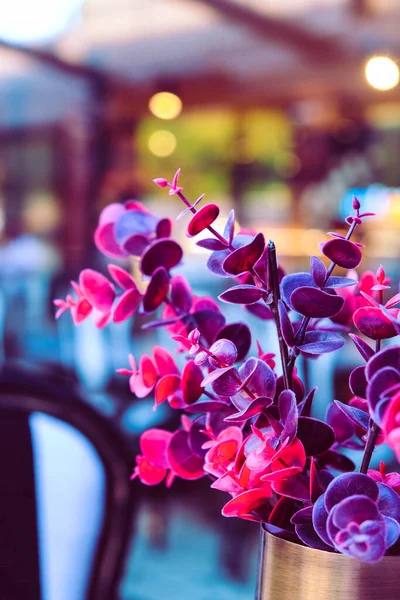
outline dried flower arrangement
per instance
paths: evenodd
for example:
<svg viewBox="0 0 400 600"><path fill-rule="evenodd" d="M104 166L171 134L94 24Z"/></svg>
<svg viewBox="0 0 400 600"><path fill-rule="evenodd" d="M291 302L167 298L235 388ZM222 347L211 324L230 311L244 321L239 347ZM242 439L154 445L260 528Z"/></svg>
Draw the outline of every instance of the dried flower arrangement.
<svg viewBox="0 0 400 600"><path fill-rule="evenodd" d="M400 474L387 471L382 462L379 471L368 468L375 445L386 442L400 462L400 345L388 345L381 350L381 342L400 335L400 293L384 302L383 297L390 288L383 267L358 279L354 270L362 260L362 245L351 240L354 231L370 213L361 213L359 200L353 199L354 214L347 216L348 234L330 232L331 239L321 244L321 252L330 262L328 268L318 256L311 256L311 271L286 275L278 265L274 242L266 244L263 234L236 233L234 211L230 212L222 235L212 226L221 211L215 203L199 206L203 196L191 204L182 191L178 170L171 183L161 177L153 181L187 206L177 219L192 215L185 232L191 238L207 229L211 236L196 243L211 252L206 266L217 276L235 279L236 284L218 296L221 302L240 304L261 320L274 320L279 342L281 375L276 375L275 355L264 351L257 340L258 356L247 357L251 343L251 332L245 323L227 324L216 299L195 296L184 276L170 274L183 258L182 248L171 236L171 220L159 219L140 203L111 204L102 211L94 239L98 249L108 257L138 257L141 272L149 284L142 295L130 273L112 263L107 267L114 283L100 273L86 268L72 285L75 295L56 301L57 317L69 308L75 325L93 314L96 327L129 319L139 308L146 316L162 307L161 317L145 324L147 328L165 327L187 360L181 371L169 351L156 345L152 356L142 355L138 365L130 355L130 368L118 371L129 376L130 391L141 399L153 393L156 406L164 402L182 412L181 427L175 432L152 428L142 434L133 477L148 485L171 484L176 476L191 481L208 475L212 487L231 495L222 515L261 522L270 533L320 550L342 553L368 563L379 561L385 554L400 554ZM353 324L359 333L348 333L364 362L350 373L349 384L353 397L348 403L336 401L327 410L326 422L310 416L316 389L305 390L295 366L300 355L308 359L340 349L345 343L339 332L349 332ZM362 456L359 473L346 453L346 449L358 449ZM346 277L332 275L335 265L351 271Z"/></svg>

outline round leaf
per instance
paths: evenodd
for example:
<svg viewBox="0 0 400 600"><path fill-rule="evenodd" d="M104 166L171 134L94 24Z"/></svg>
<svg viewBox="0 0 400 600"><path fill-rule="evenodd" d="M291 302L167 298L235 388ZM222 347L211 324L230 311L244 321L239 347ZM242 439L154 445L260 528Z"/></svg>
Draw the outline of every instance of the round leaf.
<svg viewBox="0 0 400 600"><path fill-rule="evenodd" d="M326 242L322 247L322 251L324 255L339 266L348 269L354 269L361 263L362 255L360 248L352 242L348 240L339 238L335 238Z"/></svg>

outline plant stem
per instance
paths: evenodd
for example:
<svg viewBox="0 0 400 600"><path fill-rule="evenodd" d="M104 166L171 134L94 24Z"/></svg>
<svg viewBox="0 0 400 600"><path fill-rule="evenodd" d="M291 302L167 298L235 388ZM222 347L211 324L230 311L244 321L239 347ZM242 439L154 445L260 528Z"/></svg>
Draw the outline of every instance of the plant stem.
<svg viewBox="0 0 400 600"><path fill-rule="evenodd" d="M210 233L223 244L232 252L237 249L231 244L211 225L206 228L210 231ZM266 289L267 286L266 283L253 267L249 268L249 272L262 288ZM180 191L177 195L190 210L194 215L198 211L192 206L187 198Z"/></svg>
<svg viewBox="0 0 400 600"><path fill-rule="evenodd" d="M298 331L296 337L296 341L297 345L301 345L304 341L305 335L307 331L307 328L311 319L310 317L303 317ZM288 361L288 368L289 376L292 377L293 371L298 354L299 356L299 351L296 349L291 352L291 355ZM320 288L323 288L327 282L333 271L336 265L336 263L332 261L329 266L323 283ZM351 237L357 225L357 221L353 221L346 235L346 240L350 240Z"/></svg>
<svg viewBox="0 0 400 600"><path fill-rule="evenodd" d="M372 422L368 431L367 439L361 464L360 469L360 473L367 473L368 469L378 436L380 432L379 426L374 422Z"/></svg>
<svg viewBox="0 0 400 600"><path fill-rule="evenodd" d="M275 321L277 332L280 351L280 355L285 389L291 389L291 385L292 383L290 373L288 369L288 348L283 337L278 305L280 298L280 292L277 261L276 252L276 248L274 242L270 240L267 247L268 249L268 256L267 254L269 277L269 283L273 298L273 303L271 304L271 308Z"/></svg>

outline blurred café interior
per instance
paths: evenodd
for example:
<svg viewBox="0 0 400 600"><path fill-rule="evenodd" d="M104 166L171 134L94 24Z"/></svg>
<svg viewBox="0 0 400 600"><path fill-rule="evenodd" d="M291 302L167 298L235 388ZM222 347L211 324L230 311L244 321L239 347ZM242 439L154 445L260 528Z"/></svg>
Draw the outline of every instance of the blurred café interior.
<svg viewBox="0 0 400 600"><path fill-rule="evenodd" d="M363 267L375 271L382 262L389 277L399 280L400 171L397 164L400 147L399 0L15 0L0 5L0 357L2 364L2 411L7 410L7 391L18 380L21 395L37 394L29 420L37 495L35 526L30 519L9 532L27 574L17 595L0 594L3 600L81 600L90 585L95 589L95 566L106 560L95 549L103 521L110 522L107 481L91 443L73 433L73 422L61 414L40 415L40 399L47 382L55 400L87 404L111 428L128 474L123 492L129 496L130 508L124 517L126 530L118 552L116 593L92 592L94 600L170 600L250 600L254 595L258 529L254 524L226 522L219 516L222 502L205 481L149 490L128 481L141 431L152 425L161 426L174 418L163 405L153 412L151 399L136 400L115 370L126 365L130 351L138 358L155 344L171 344L160 330L142 331L139 317L115 327L97 331L90 322L74 329L69 317L54 320L53 297L62 297L83 266L105 271L106 261L93 246L93 232L101 209L108 204L135 198L159 214L173 218L182 210L176 197L169 197L151 182L156 177L171 177L179 166L185 190L193 200L203 193L221 206L225 217L233 206L241 227L260 230L275 241L283 268L304 270L327 230L341 228L355 193L365 210L376 212L357 239L366 244ZM187 256L181 270L199 294L218 294L223 285L205 269L205 252L184 236L183 224L175 225ZM354 358L345 348L336 365L328 358L321 369L313 364L308 377L322 388L329 400L337 393ZM16 539L25 539L27 528L39 529L39 550L21 558ZM15 483L15 469L26 469L26 456L16 456L12 471L2 463L2 469L23 496L27 482ZM0 444L5 457L15 450L16 442L5 438ZM249 321L267 334L269 324ZM2 429L14 426L5 412ZM230 308L231 319L241 311Z"/></svg>

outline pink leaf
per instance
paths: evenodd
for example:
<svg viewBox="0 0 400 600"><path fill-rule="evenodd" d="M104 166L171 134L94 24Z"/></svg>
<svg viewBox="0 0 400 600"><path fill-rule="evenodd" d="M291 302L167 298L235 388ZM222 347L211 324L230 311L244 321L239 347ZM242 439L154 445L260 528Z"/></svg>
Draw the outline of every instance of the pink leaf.
<svg viewBox="0 0 400 600"><path fill-rule="evenodd" d="M94 240L95 244L99 251L108 256L115 258L125 257L127 254L119 245L115 238L114 233L114 222L110 222L98 226L94 234Z"/></svg>
<svg viewBox="0 0 400 600"><path fill-rule="evenodd" d="M222 266L224 271L232 275L239 275L252 269L263 253L265 248L265 240L262 233L258 233L250 243L230 253L224 261Z"/></svg>
<svg viewBox="0 0 400 600"><path fill-rule="evenodd" d="M133 289L137 289L136 283L130 273L118 266L113 264L108 264L108 270L111 276L116 283L124 290Z"/></svg>
<svg viewBox="0 0 400 600"><path fill-rule="evenodd" d="M156 269L161 266L165 268L168 271L177 265L181 261L183 253L181 248L178 243L170 239L160 239L149 245L142 257L141 262L141 269L144 275L151 276Z"/></svg>
<svg viewBox="0 0 400 600"><path fill-rule="evenodd" d="M169 276L164 267L159 267L154 272L145 293L143 300L143 310L149 313L155 310L163 303L167 296L169 288Z"/></svg>
<svg viewBox="0 0 400 600"><path fill-rule="evenodd" d="M133 315L137 309L141 298L140 294L137 289L128 289L119 299L115 307L113 315L113 321L117 323L121 322L127 319Z"/></svg>
<svg viewBox="0 0 400 600"><path fill-rule="evenodd" d="M152 465L161 469L169 469L169 464L167 458L167 449L172 437L173 433L160 429L153 428L146 431L140 436L140 448L143 455Z"/></svg>
<svg viewBox="0 0 400 600"><path fill-rule="evenodd" d="M91 269L85 269L80 274L79 283L85 297L92 306L102 312L108 312L110 311L115 298L115 291L113 286L105 276Z"/></svg>
<svg viewBox="0 0 400 600"><path fill-rule="evenodd" d="M201 208L194 214L187 227L187 237L193 237L211 225L217 218L220 212L219 207L215 204L207 204Z"/></svg>
<svg viewBox="0 0 400 600"><path fill-rule="evenodd" d="M323 245L322 250L323 254L339 266L348 269L356 268L360 263L362 258L362 254L358 246L352 242L345 239L337 238L330 240Z"/></svg>
<svg viewBox="0 0 400 600"><path fill-rule="evenodd" d="M270 489L251 489L239 494L229 501L222 509L222 515L226 517L243 517L250 514L267 503L268 499L272 496Z"/></svg>
<svg viewBox="0 0 400 600"><path fill-rule="evenodd" d="M170 442L167 453L167 458L171 469L175 475L187 480L194 480L203 477L205 474L203 467L203 459L195 455L190 448L189 439L189 432L182 430L178 430L173 435Z"/></svg>
<svg viewBox="0 0 400 600"><path fill-rule="evenodd" d="M155 390L155 401L157 405L162 403L178 389L181 381L181 378L177 375L172 374L161 377L157 383Z"/></svg>

